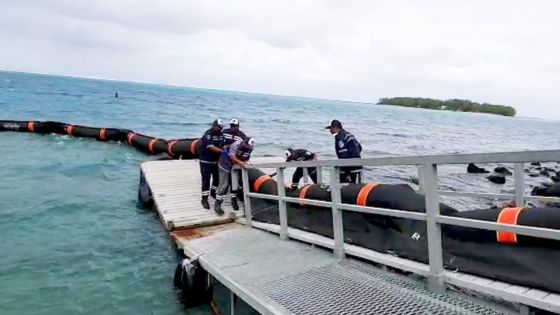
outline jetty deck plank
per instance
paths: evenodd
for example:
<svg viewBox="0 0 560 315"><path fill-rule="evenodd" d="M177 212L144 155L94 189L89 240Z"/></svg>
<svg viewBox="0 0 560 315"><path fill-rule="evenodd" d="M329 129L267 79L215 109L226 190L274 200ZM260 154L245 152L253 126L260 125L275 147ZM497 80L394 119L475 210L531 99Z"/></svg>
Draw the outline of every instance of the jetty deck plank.
<svg viewBox="0 0 560 315"><path fill-rule="evenodd" d="M222 207L226 215L219 216L212 210L203 209L200 203L201 195L201 180L198 160L161 160L159 161L148 161L141 164L141 169L151 190L156 209L164 225L168 230L215 224L225 223L241 216L243 212L243 205L240 201L241 210L234 212L230 205L229 194ZM253 158L254 162L265 163L281 162L282 158L274 157L264 157L262 158ZM291 180L294 169L287 169L285 177L287 182ZM270 174L274 170L267 170ZM213 202L211 197L211 207Z"/></svg>

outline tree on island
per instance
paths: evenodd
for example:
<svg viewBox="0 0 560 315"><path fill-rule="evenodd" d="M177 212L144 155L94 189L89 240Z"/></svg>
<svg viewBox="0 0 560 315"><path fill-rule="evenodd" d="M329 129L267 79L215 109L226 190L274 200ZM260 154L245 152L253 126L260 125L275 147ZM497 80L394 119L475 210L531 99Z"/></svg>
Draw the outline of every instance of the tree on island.
<svg viewBox="0 0 560 315"><path fill-rule="evenodd" d="M475 112L493 114L513 117L516 115L516 111L512 106L499 105L495 105L487 103L482 104L468 100L456 99L444 100L440 100L428 98L404 97L395 97L393 98L380 98L377 104L384 105L390 105L428 109L439 110L459 111L464 112Z"/></svg>

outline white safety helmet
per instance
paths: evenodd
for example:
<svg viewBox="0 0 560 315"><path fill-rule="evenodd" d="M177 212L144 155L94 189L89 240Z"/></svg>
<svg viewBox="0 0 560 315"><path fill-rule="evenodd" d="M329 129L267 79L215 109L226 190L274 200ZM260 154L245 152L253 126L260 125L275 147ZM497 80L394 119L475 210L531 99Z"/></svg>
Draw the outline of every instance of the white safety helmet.
<svg viewBox="0 0 560 315"><path fill-rule="evenodd" d="M286 148L285 155L286 159L290 157L293 153L293 149L292 148L288 148L287 150Z"/></svg>
<svg viewBox="0 0 560 315"><path fill-rule="evenodd" d="M231 119L229 123L231 125L239 125L239 120L234 118L235 119Z"/></svg>
<svg viewBox="0 0 560 315"><path fill-rule="evenodd" d="M289 158L291 156L291 152L288 150L286 150L285 153L285 158Z"/></svg>
<svg viewBox="0 0 560 315"><path fill-rule="evenodd" d="M219 119L217 119L213 122L213 126L219 126L223 128L224 125L222 120L218 118Z"/></svg>
<svg viewBox="0 0 560 315"><path fill-rule="evenodd" d="M253 147L255 146L256 142L254 138L251 137L247 139L247 144L248 144Z"/></svg>

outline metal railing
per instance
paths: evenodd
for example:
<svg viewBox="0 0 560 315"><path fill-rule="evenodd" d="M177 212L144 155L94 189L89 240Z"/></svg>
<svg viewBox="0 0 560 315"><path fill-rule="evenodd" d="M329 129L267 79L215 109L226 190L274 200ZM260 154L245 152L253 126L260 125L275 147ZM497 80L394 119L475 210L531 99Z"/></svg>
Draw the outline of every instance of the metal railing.
<svg viewBox="0 0 560 315"><path fill-rule="evenodd" d="M318 175L322 173L322 168L329 167L331 194L331 202L305 199L307 205L331 208L333 221L334 255L341 260L345 255L345 249L342 211L351 211L425 221L427 230L429 271L428 278L428 286L435 291L445 290L445 271L443 263L441 225L444 224L488 230L511 232L523 235L556 240L560 240L560 230L499 223L440 215L439 194L448 195L505 199L514 199L517 206L524 207L527 200L539 200L560 202L560 198L531 196L525 196L524 185L524 163L537 162L551 162L560 161L560 150L549 150L547 151L534 151L495 153L393 157L335 160L248 164L246 168L276 168L277 182L284 183L284 169L291 167L316 167ZM426 213L420 213L398 210L354 205L341 203L339 176L339 167L350 166L390 166L393 165L408 165L417 166L419 171L419 191L425 195ZM514 163L515 194L489 194L443 191L438 190L438 165L447 164L467 164L470 163ZM246 224L252 225L252 216L250 198L258 198L278 201L279 208L280 238L285 240L289 239L286 203L300 203L302 199L285 196L284 184L278 186L277 196L250 192L248 173L246 169L242 172ZM232 183L237 183L236 177Z"/></svg>

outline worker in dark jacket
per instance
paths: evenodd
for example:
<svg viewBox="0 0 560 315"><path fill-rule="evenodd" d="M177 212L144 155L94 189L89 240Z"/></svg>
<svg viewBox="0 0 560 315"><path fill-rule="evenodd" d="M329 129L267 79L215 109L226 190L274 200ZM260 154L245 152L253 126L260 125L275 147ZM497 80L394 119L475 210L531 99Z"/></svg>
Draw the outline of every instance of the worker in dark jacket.
<svg viewBox="0 0 560 315"><path fill-rule="evenodd" d="M325 127L325 129L329 129L331 134L335 137L335 151L339 159L344 159L361 158L362 147L355 137L350 133L343 129L341 122L337 120L332 120L329 126ZM352 166L350 167L340 167L340 183L356 183L363 167L359 166Z"/></svg>
<svg viewBox="0 0 560 315"><path fill-rule="evenodd" d="M316 160L316 154L307 150L303 149L296 149L288 148L285 152L286 162L295 161L305 161ZM298 167L295 171L292 177L292 181L291 188L297 190L299 182L303 176L303 168ZM311 178L314 183L317 183L317 170L314 166L308 169L308 174Z"/></svg>
<svg viewBox="0 0 560 315"><path fill-rule="evenodd" d="M244 140L248 137L240 130L239 125L239 120L237 119L231 119L230 122L230 128L225 129L223 130L224 142L224 147L226 148L233 143L237 141Z"/></svg>
<svg viewBox="0 0 560 315"><path fill-rule="evenodd" d="M242 141L247 139L247 136L240 130L239 125L239 120L234 118L229 121L230 128L223 129L224 141L223 147L226 151L230 145L237 141ZM236 192L232 191L230 195L232 207L235 211L239 209ZM238 174L237 178L241 180L241 174L239 170L235 170ZM233 187L232 181L232 176L230 176L229 186Z"/></svg>
<svg viewBox="0 0 560 315"><path fill-rule="evenodd" d="M210 194L216 199L216 193L219 182L218 161L223 150L222 147L224 141L222 133L222 123L220 119L216 119L213 123L211 128L204 133L201 139L202 145L201 151L199 156L199 160L202 182L202 198L201 203L204 209L211 209L208 200ZM212 181L212 187L209 186Z"/></svg>
<svg viewBox="0 0 560 315"><path fill-rule="evenodd" d="M219 169L219 184L217 192L216 202L214 206L214 210L218 215L222 215L223 211L221 205L228 190L230 185L230 179L233 166L237 165L242 168L245 168L245 163L249 161L250 157L255 145L255 139L248 137L244 140L239 140L233 143L221 154L218 165ZM232 196L236 195L237 191L232 191ZM238 210L239 208L236 209L234 206L234 210Z"/></svg>

